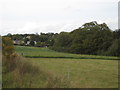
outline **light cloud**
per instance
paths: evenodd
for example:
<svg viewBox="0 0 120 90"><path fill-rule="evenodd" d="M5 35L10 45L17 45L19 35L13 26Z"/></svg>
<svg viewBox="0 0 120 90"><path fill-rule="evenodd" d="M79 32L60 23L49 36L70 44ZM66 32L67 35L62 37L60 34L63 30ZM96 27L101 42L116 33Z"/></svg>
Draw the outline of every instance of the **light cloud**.
<svg viewBox="0 0 120 90"><path fill-rule="evenodd" d="M117 28L118 18L117 19L118 11L117 13L118 6L117 8L118 2L120 0L1 0L0 3L0 28L0 34L5 35L3 34L12 33L29 33L52 32L71 31L79 27L83 24L87 22L94 21L98 21L98 23L103 23L103 22L107 23L109 27L113 30Z"/></svg>

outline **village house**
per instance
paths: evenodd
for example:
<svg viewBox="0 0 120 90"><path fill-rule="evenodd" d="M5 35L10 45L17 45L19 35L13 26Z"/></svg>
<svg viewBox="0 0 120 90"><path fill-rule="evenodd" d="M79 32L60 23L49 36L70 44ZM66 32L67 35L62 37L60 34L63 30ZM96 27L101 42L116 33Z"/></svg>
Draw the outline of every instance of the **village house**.
<svg viewBox="0 0 120 90"><path fill-rule="evenodd" d="M13 40L13 44L16 45L20 45L26 43L22 40Z"/></svg>
<svg viewBox="0 0 120 90"><path fill-rule="evenodd" d="M24 45L30 45L30 41L26 41L28 42Z"/></svg>
<svg viewBox="0 0 120 90"><path fill-rule="evenodd" d="M28 36L26 38L30 39L32 37Z"/></svg>

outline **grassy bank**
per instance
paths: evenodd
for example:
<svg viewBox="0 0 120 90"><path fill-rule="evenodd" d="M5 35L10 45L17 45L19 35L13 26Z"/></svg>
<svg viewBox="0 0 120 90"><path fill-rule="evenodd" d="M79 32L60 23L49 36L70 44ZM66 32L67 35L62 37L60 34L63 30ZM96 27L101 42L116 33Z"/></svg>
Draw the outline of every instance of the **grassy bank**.
<svg viewBox="0 0 120 90"><path fill-rule="evenodd" d="M9 63L8 63L8 59L5 57L3 57L3 68L2 73L3 79L2 77L3 83L2 81L3 87L4 88L48 88L46 87L53 88L60 87L62 88L69 87L70 84L69 83L67 79L64 79L64 76L60 77L61 76L55 76L49 71L44 70L44 68L39 66L40 65L36 65L29 60L20 56L16 56L16 57L11 64ZM5 60L6 61L7 61L8 64L6 64ZM10 66L10 67L7 66L11 65Z"/></svg>

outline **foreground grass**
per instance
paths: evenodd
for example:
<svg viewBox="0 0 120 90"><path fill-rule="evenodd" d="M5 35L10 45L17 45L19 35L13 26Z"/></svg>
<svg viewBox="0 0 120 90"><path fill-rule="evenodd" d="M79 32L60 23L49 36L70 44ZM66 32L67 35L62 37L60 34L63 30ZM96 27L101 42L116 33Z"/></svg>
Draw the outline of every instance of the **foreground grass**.
<svg viewBox="0 0 120 90"><path fill-rule="evenodd" d="M31 62L32 64L32 69L31 67L31 63L30 65L24 64L24 69L19 68L17 68L13 71L8 73L3 74L3 88L117 88L118 86L118 63L117 61L107 60L101 60L103 61L98 60L86 59L88 60L82 59L59 59L37 58L35 59L31 58L27 58L30 64ZM24 74L20 73L25 71L23 70L26 69L26 65L27 66L27 70ZM68 75L68 71L69 73L69 78ZM38 68L36 71L36 67ZM39 73L38 71L39 69Z"/></svg>
<svg viewBox="0 0 120 90"><path fill-rule="evenodd" d="M103 56L89 55L74 54L60 52L58 52L51 50L47 48L34 47L30 47L26 46L28 47L22 46L16 46L16 51L21 54L22 52L23 54L23 56L30 58L62 58L77 59L102 59L106 60L104 59L109 60L120 60L120 58L118 57L107 56Z"/></svg>
<svg viewBox="0 0 120 90"><path fill-rule="evenodd" d="M70 84L70 88L117 88L118 86L118 61L105 60L99 61L101 60L96 60L88 59L90 60L80 59L54 59L42 58L36 59L30 59L30 61L34 63L34 64L43 68L44 68L45 71L49 71L55 75L58 76L63 76L67 79L68 79ZM68 77L68 73L69 71L69 75Z"/></svg>
<svg viewBox="0 0 120 90"><path fill-rule="evenodd" d="M4 87L22 87L27 88L25 87L40 88L47 88L45 87L52 88L56 88L54 87L61 88L66 88L64 87L71 88L117 88L118 86L118 60L117 62L118 57L97 56L93 55L82 55L74 54L64 53L53 51L47 48L28 47L25 47L17 46L16 49L17 52L21 54L22 52L24 57L25 56L31 57L33 58L27 58L29 62L33 64L33 66L37 66L40 70L40 72L36 74L34 73L27 73L21 76L19 72L18 74L18 70L16 70L13 72L4 75L4 80L6 80L6 86ZM19 77L18 78L14 80L15 77ZM15 80L20 82L14 82ZM80 58L83 57L84 57L84 59ZM30 71L33 72L34 70ZM7 80L8 78L9 80L9 81Z"/></svg>
<svg viewBox="0 0 120 90"><path fill-rule="evenodd" d="M7 58L5 57L3 57L3 66L2 75L3 83L2 81L3 88L48 88L46 87L51 88L60 88L60 87L62 88L69 87L70 84L69 84L68 80L63 77L65 76L59 77L61 76L55 76L49 71L45 71L44 68L33 64L32 62L27 59L20 56L17 56L13 59L15 60L12 60L11 64L7 63L9 62ZM6 67L10 65L10 68Z"/></svg>

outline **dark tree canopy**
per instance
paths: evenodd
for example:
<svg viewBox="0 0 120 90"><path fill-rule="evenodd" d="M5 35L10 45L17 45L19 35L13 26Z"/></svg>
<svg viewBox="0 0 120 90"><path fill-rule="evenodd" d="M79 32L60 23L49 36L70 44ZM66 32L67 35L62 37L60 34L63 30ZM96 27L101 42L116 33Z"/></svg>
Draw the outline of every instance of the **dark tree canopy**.
<svg viewBox="0 0 120 90"><path fill-rule="evenodd" d="M110 27L106 26L108 25L104 23L102 24L98 24L98 23L94 21L94 22L87 23L83 25L77 29L72 31L73 32L67 33L60 33L55 40L55 42L53 48L55 50L59 51L63 51L73 53L83 54L87 54L104 55L109 55L118 56L120 54L118 50L118 49L120 46L118 42L120 42L118 39L120 36L120 30L113 31L108 28Z"/></svg>

